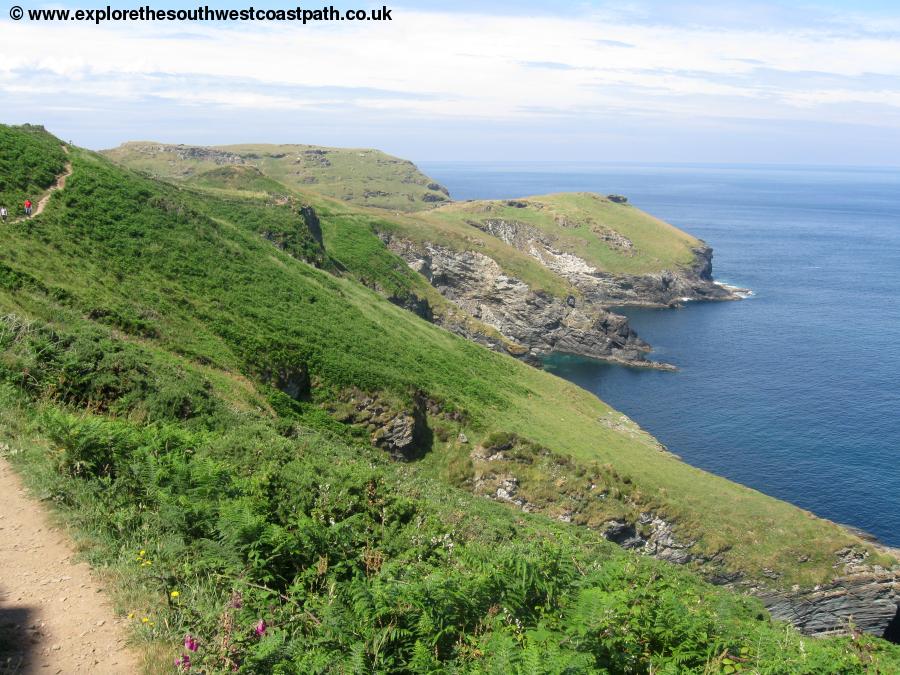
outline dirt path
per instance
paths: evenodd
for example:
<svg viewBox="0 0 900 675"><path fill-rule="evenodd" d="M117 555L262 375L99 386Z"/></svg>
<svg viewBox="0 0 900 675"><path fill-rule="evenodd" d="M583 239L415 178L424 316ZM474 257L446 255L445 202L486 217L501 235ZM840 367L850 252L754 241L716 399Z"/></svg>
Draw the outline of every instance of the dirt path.
<svg viewBox="0 0 900 675"><path fill-rule="evenodd" d="M129 675L140 672L138 655L125 647L125 620L117 618L86 563L73 563L73 549L65 534L52 527L42 506L27 495L18 476L14 473L5 459L0 458L0 674L64 674Z"/></svg>
<svg viewBox="0 0 900 675"><path fill-rule="evenodd" d="M64 173L59 176L55 184L49 188L47 192L41 197L33 211L32 217L39 215L45 208L50 198L55 191L63 189L65 186L67 178L72 174L73 168L71 163L67 163L65 169Z"/></svg>
<svg viewBox="0 0 900 675"><path fill-rule="evenodd" d="M64 188L68 177L72 175L73 169L71 162L67 162L64 172L58 176L56 182L44 193L35 206L31 218L41 214L47 205L53 193ZM26 215L18 218L13 223L27 219ZM68 154L68 147L62 146L63 151Z"/></svg>

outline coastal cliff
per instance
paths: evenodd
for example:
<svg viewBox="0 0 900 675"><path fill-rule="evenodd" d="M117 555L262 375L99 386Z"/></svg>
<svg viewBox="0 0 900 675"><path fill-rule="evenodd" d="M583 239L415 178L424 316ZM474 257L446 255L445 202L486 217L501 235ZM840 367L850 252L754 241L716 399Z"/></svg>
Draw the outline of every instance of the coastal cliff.
<svg viewBox="0 0 900 675"><path fill-rule="evenodd" d="M521 280L506 274L495 260L477 251L459 251L432 243L422 243L381 235L389 249L404 259L411 268L422 275L445 297L471 316L496 329L505 337L521 346L521 350L506 348L509 353L534 363L553 351L622 363L634 366L667 369L671 366L648 360L645 355L651 347L636 335L625 318L571 296L564 300L545 292L533 290Z"/></svg>
<svg viewBox="0 0 900 675"><path fill-rule="evenodd" d="M467 221L473 226L530 255L550 270L569 281L583 294L586 301L603 306L623 305L670 306L689 300L735 300L741 297L741 289L732 289L714 281L712 275L712 249L703 242L691 250L693 258L689 265L642 274L613 273L602 271L578 255L561 250L556 245L556 238L537 227L521 221L489 218ZM613 249L632 256L635 246L630 239L612 230L602 232L603 239Z"/></svg>
<svg viewBox="0 0 900 675"><path fill-rule="evenodd" d="M468 222L471 227L529 256L543 268L569 285L571 292L564 297L533 288L523 280L505 270L498 255L492 257L476 244L467 249L443 245L420 238L415 240L384 231L378 234L389 250L398 255L446 298L470 316L493 328L520 348L504 347L507 352L535 364L550 353L565 353L637 367L672 370L674 366L649 359L646 355L653 349L635 333L625 317L610 311L610 307L623 305L674 306L689 300L735 300L741 297L740 291L715 282L712 276L712 249L704 244L693 249L691 264L674 269L642 274L617 274L600 271L581 257L556 248L552 237L536 227L515 220L488 219ZM463 335L455 324L446 324L449 330ZM609 238L623 246L621 235L617 239Z"/></svg>

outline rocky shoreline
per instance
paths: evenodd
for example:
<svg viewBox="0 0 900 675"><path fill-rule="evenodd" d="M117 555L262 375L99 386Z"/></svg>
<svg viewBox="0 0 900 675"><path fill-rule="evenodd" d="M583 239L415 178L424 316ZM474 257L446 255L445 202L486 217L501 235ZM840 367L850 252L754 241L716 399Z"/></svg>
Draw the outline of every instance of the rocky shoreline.
<svg viewBox="0 0 900 675"><path fill-rule="evenodd" d="M462 326L434 317L430 319L453 332L536 365L551 353L563 353L638 368L674 371L677 367L646 357L652 348L633 331L625 317L611 310L618 306L677 307L688 301L730 301L742 299L750 291L714 281L712 277L712 249L705 245L694 250L695 258L691 266L682 270L643 275L612 275L599 272L576 256L553 249L537 228L489 220L495 225L485 231L528 252L550 270L566 279L581 294L563 299L541 291L532 290L523 280L507 274L495 260L483 253L472 250L461 251L434 243L414 241L386 233L379 234L382 241L444 296L468 315L495 329L510 342L503 344L473 334Z"/></svg>
<svg viewBox="0 0 900 675"><path fill-rule="evenodd" d="M446 298L470 316L495 329L517 347L505 350L517 357L535 364L550 353L557 352L616 362L626 365L669 370L674 367L647 359L646 354L652 349L631 328L626 318L571 296L564 300L547 293L533 290L523 281L505 273L495 260L477 251L460 251L432 243L423 243L382 234L381 238L390 250L397 254Z"/></svg>

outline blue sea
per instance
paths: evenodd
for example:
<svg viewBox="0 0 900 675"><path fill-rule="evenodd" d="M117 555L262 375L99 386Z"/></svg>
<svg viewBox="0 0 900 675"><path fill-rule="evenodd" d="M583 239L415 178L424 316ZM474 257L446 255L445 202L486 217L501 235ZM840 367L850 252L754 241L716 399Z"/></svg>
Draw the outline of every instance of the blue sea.
<svg viewBox="0 0 900 675"><path fill-rule="evenodd" d="M632 203L707 241L715 249L714 274L718 280L752 289L754 296L740 302L690 303L683 309L624 309L638 333L655 347L654 358L678 365L678 373L637 370L562 356L550 359L547 369L593 392L634 419L687 462L795 504L831 520L862 528L889 545L900 546L900 193L900 170L719 166L514 163L429 163L420 164L424 171L448 187L455 199L509 198L560 191L590 191L627 194Z"/></svg>

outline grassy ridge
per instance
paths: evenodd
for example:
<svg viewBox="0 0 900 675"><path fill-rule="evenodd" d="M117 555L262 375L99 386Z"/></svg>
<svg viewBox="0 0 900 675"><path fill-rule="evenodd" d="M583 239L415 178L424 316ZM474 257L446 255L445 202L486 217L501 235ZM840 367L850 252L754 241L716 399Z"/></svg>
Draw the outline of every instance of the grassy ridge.
<svg viewBox="0 0 900 675"><path fill-rule="evenodd" d="M203 172L193 176L186 181L189 185L193 185L203 188L210 188L239 191L245 191L266 194L277 194L285 191L284 186L276 181L266 176L255 166L225 166Z"/></svg>
<svg viewBox="0 0 900 675"><path fill-rule="evenodd" d="M104 153L120 164L168 179L183 180L202 187L278 193L279 185L312 198L318 194L348 201L356 205L377 207L395 212L380 215L377 229L420 242L431 242L459 250L477 250L495 259L507 273L521 279L534 288L561 297L580 294L569 282L546 268L528 253L526 248L507 244L473 226L493 219L523 224L537 229L558 250L578 256L598 270L612 274L644 274L684 268L694 262L693 250L703 244L696 238L632 206L590 193L567 193L506 200L444 201L439 189L427 191L435 201L420 201L420 185L436 185L409 163L371 151L325 149L308 146L266 146L248 145L201 149L216 152L230 152L241 161L252 162L252 166L228 166L215 168L214 160L187 156L178 147L144 143L129 143ZM323 156L303 154L328 151ZM415 212L405 216L397 211ZM329 166L317 165L326 160Z"/></svg>
<svg viewBox="0 0 900 675"><path fill-rule="evenodd" d="M704 551L721 552L727 566L753 575L766 566L784 572L784 583L814 584L833 575L831 551L861 541L782 502L696 470L661 452L656 441L579 387L462 340L425 322L349 278L337 278L302 261L310 249L278 247L263 232L290 234L300 217L296 211L255 199L185 190L124 171L96 155L73 148L74 175L29 228L11 228L0 258L0 329L3 434L17 462L87 536L93 558L121 575L129 606L155 625L138 624L147 639L172 643L189 630L202 638L204 664L226 670L232 658L252 672L508 672L588 672L683 668L722 670L747 662L763 672L827 672L830 663L858 673L870 659L889 667L897 651L877 641L808 641L766 620L756 603L708 587L687 572L623 554L589 531L514 512L446 485L465 471L470 446L457 440L461 431L477 442L511 430L574 462L577 473L608 462L620 478L594 506L597 517L631 516L649 507L677 521L679 537L700 537ZM402 405L419 389L460 417L429 416L435 443L423 462L395 465L370 448L366 431L342 425L326 412L349 386L371 391ZM322 208L326 250L349 228L355 237L338 256L362 270L369 220ZM314 387L308 400L294 401L269 385L271 372L308 369ZM372 279L404 290L410 282L382 250L370 267ZM261 617L274 628L260 641L251 629ZM237 650L222 657L219 645L227 637ZM536 658L555 667L528 670ZM240 593L240 607L228 606L233 593Z"/></svg>
<svg viewBox="0 0 900 675"><path fill-rule="evenodd" d="M201 148L134 141L104 152L113 160L134 169L167 179L183 180L188 179L198 184L223 178L214 173L233 171L235 166L248 171L258 170L263 175L292 189L309 190L355 204L402 211L416 211L429 208L448 199L445 189L423 174L410 162L370 149L327 148L308 145L241 145Z"/></svg>

